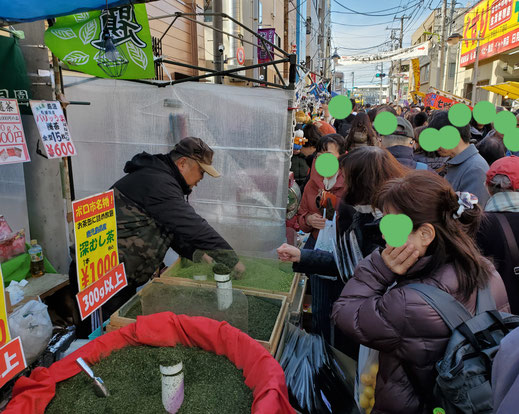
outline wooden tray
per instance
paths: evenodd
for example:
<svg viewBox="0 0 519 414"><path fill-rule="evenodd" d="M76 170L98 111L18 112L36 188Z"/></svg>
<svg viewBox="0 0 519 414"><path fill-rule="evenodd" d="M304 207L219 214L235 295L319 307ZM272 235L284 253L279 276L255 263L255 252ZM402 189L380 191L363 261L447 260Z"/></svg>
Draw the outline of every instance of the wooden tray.
<svg viewBox="0 0 519 414"><path fill-rule="evenodd" d="M274 356L280 339L283 326L287 317L288 307L287 297L284 295L274 294L266 292L261 292L249 290L241 290L245 295L250 296L261 297L279 300L282 304L279 312L271 335L268 341L262 340L256 340L262 345ZM105 331L110 332L135 322L137 320L121 316L126 314L140 299L142 292L141 290L118 309L115 313L111 315L109 323ZM157 283L180 286L199 287L203 288L208 287L206 282L200 282L189 279L184 279L173 277L160 277L152 280L150 283Z"/></svg>
<svg viewBox="0 0 519 414"><path fill-rule="evenodd" d="M287 303L290 304L293 302L298 286L302 276L301 274L296 272L294 275L290 288L289 292L284 292L253 287L240 287L239 280L233 280L233 288L244 291L251 291L285 296L287 299ZM169 267L161 274L161 278L176 279L185 281L198 283L200 285L212 286L215 287L217 283L211 280L203 281L197 281L193 279L189 278L185 278L177 277L172 275L175 271L176 267L179 266L180 260L179 258L174 264Z"/></svg>

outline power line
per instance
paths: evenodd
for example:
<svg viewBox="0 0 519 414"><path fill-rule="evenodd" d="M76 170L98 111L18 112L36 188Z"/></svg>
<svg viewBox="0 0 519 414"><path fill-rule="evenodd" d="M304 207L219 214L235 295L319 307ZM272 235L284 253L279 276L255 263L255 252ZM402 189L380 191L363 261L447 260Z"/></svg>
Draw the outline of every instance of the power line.
<svg viewBox="0 0 519 414"><path fill-rule="evenodd" d="M337 49L355 50L367 50L372 49L388 44L388 42L387 41L377 45L373 46L364 48L356 48L340 47Z"/></svg>
<svg viewBox="0 0 519 414"><path fill-rule="evenodd" d="M343 8L349 11L350 12L333 11L334 13L347 14L354 14L367 16L372 17L377 17L390 16L395 15L395 14L404 12L414 7L423 2L423 0L421 0L405 9L386 14L373 14L376 13L382 12L386 10L383 10L371 12L366 13L357 11L349 8L340 3L336 0L334 0L334 2ZM397 9L400 7L393 7L395 8L387 9L388 10Z"/></svg>
<svg viewBox="0 0 519 414"><path fill-rule="evenodd" d="M330 22L333 24L349 27L365 27L382 25L391 23L394 21L387 21L389 22L384 22L372 24L357 24L359 25L353 24L348 24L336 22Z"/></svg>

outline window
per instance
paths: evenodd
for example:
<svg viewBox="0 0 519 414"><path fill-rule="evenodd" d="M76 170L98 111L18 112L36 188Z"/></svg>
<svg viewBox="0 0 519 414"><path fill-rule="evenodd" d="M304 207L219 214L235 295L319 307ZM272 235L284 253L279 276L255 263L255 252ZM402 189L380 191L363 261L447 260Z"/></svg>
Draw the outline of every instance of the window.
<svg viewBox="0 0 519 414"><path fill-rule="evenodd" d="M424 83L429 82L430 74L430 64L427 64L421 67L421 74L420 78L422 83Z"/></svg>
<svg viewBox="0 0 519 414"><path fill-rule="evenodd" d="M448 76L449 78L453 78L455 77L456 69L456 62L450 62L449 65Z"/></svg>
<svg viewBox="0 0 519 414"><path fill-rule="evenodd" d="M311 21L311 17L307 17L306 22L306 34L309 35L311 34L312 25Z"/></svg>

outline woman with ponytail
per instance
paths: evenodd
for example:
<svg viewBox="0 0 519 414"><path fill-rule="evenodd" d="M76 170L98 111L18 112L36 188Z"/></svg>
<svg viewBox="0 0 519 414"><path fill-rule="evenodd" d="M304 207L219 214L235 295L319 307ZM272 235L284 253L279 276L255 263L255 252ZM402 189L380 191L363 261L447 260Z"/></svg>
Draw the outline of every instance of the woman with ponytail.
<svg viewBox="0 0 519 414"><path fill-rule="evenodd" d="M418 292L405 285L412 283L424 283L440 288L453 296L474 315L478 289L489 285L499 311L510 312L504 285L493 265L481 255L473 240L482 214L476 198L468 193L455 193L447 181L432 172L424 171L411 171L406 176L388 181L379 192L373 204L385 214L405 214L413 221L413 228L405 244L397 248L386 245L385 249L377 249L358 264L353 279L348 281L334 306L332 315L339 329L362 344L380 351L375 394L375 405L371 413L420 413L420 394L432 394L435 377L435 363L443 357L451 332L437 312L427 304Z"/></svg>

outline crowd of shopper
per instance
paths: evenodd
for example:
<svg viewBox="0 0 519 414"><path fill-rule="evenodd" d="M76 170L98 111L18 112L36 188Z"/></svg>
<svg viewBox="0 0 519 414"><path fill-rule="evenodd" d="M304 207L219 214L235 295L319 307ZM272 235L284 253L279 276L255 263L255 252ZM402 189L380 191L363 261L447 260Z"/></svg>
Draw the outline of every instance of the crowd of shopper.
<svg viewBox="0 0 519 414"><path fill-rule="evenodd" d="M435 379L435 365L445 352L451 333L444 321L417 291L406 285L417 282L433 286L451 295L471 313L475 313L479 289L489 288L498 311L519 313L519 250L516 236L519 232L519 157L504 146L503 137L491 124L482 125L473 120L466 127L457 127L461 138L455 148L426 152L420 146L420 134L429 127L439 129L450 124L447 110L432 110L428 107L412 106L404 108L398 105L360 106L352 99L352 112L346 119L334 120L329 117L301 125L308 140L301 150L307 161L306 177L301 168L296 169L296 180L306 182L294 227L310 235L303 249L285 244L278 249L279 259L294 263L294 270L309 274L312 297L312 330L353 358L357 357L359 344L380 351L373 413L425 412L422 390L432 393ZM361 259L355 268L353 276L347 280L341 277L335 254L314 247L327 223L333 223L338 241L345 236L356 246ZM406 243L400 247L392 247L386 243L379 227L380 220L386 214L406 214L414 224ZM321 177L315 169L316 158L325 152L338 157L340 168L334 177ZM375 116L387 110L397 116L397 130L390 135L380 136L373 127Z"/></svg>

